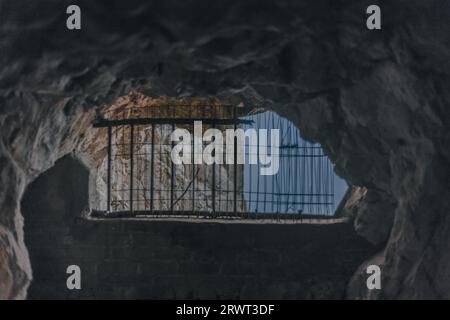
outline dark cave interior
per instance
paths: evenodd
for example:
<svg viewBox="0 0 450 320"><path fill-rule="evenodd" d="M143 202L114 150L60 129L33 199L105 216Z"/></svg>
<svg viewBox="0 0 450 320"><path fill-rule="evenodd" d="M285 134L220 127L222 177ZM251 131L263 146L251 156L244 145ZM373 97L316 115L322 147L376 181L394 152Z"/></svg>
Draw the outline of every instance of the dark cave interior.
<svg viewBox="0 0 450 320"><path fill-rule="evenodd" d="M77 294L60 291L62 266L80 258L92 285L84 297L158 297L162 298L233 297L385 299L448 299L450 295L450 209L449 86L450 80L449 1L383 1L383 30L369 32L364 26L365 10L372 1L266 1L246 0L221 2L197 1L78 1L83 11L83 30L67 32L65 25L67 1L20 2L0 0L1 65L0 84L0 298L73 297ZM84 214L98 198L92 193L98 160L104 158L104 145L93 143L98 137L92 126L97 110L137 90L147 97L217 97L245 107L261 106L293 121L306 140L319 143L336 168L335 172L351 186L336 214L349 219L347 224L200 224L171 221L107 221L90 219ZM384 281L381 290L369 291L365 285L365 268L372 263L381 267ZM132 282L149 282L151 286L127 286ZM311 265L315 265L315 275L307 274Z"/></svg>

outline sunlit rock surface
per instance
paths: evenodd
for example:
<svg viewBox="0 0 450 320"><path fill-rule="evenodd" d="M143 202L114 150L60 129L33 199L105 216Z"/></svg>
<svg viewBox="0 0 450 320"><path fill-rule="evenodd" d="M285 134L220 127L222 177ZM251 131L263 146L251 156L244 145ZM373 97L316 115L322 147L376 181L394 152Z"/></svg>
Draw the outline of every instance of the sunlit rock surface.
<svg viewBox="0 0 450 320"><path fill-rule="evenodd" d="M449 85L450 81L449 2L444 0L416 1L397 0L382 4L383 31L368 31L365 27L365 11L370 1L227 1L213 4L209 1L162 1L153 4L135 1L79 1L83 19L81 31L67 31L65 27L67 1L22 2L3 0L0 4L0 133L0 256L0 298L24 298L31 276L31 268L23 237L23 221L20 208L20 200L27 185L40 173L52 166L57 159L79 148L95 115L94 109L134 90L138 90L150 96L166 95L175 97L212 95L246 105L263 105L276 110L298 124L303 136L321 143L329 157L336 163L336 172L353 185L367 188L367 196L360 205L354 221L357 228L383 247L372 262L382 264L383 288L369 294L363 285L364 267L357 271L349 286L348 298L450 298L450 210Z"/></svg>

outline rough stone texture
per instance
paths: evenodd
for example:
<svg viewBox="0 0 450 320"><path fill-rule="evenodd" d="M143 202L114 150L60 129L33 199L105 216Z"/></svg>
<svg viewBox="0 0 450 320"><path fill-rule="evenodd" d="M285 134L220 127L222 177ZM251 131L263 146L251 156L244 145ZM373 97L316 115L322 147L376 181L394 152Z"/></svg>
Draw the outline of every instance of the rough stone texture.
<svg viewBox="0 0 450 320"><path fill-rule="evenodd" d="M358 272L349 286L348 298L450 298L450 210L449 85L450 81L449 2L445 0L411 0L381 1L383 31L368 31L365 27L365 10L372 1L301 0L269 1L172 1L149 2L127 1L78 1L83 10L83 31L71 32L64 29L66 1L21 2L4 0L0 2L1 65L0 78L0 246L9 258L6 266L2 264L0 279L13 278L13 288L2 285L2 297L23 298L31 276L31 268L23 238L20 200L26 185L63 155L76 150L94 113L93 109L133 90L138 90L150 96L168 95L176 97L213 95L249 105L265 105L294 120L299 126L303 136L319 142L336 165L336 171L351 184L365 188L378 200L362 205L362 216L356 220L365 223L364 233L375 239L389 238L375 261L383 264L383 289L369 293L361 287L363 271Z"/></svg>
<svg viewBox="0 0 450 320"><path fill-rule="evenodd" d="M395 203L390 202L390 198L384 194L371 189L369 189L362 200L360 200L357 206L357 215L354 221L354 225L356 232L374 244L383 244L388 240L393 221L393 215L395 208Z"/></svg>
<svg viewBox="0 0 450 320"><path fill-rule="evenodd" d="M179 298L184 299L257 299L291 299L295 298L324 299L339 299L345 296L346 284L357 266L373 252L373 247L358 237L349 223L325 224L290 224L226 223L169 221L135 220L87 220L80 217L80 212L88 203L89 171L78 161L68 156L56 162L55 166L38 177L27 190L22 201L22 209L25 220L25 242L30 253L34 279L28 292L28 299L64 298L153 299ZM81 266L81 291L71 291L66 288L66 268L73 264Z"/></svg>
<svg viewBox="0 0 450 320"><path fill-rule="evenodd" d="M345 195L335 214L338 217L346 217L354 221L354 226L357 233L365 238L375 245L384 244L387 240L392 227L395 206L395 202L389 201L389 196L373 189L368 189L364 187L351 186Z"/></svg>
<svg viewBox="0 0 450 320"><path fill-rule="evenodd" d="M359 207L364 201L364 199L367 193L367 188L364 187L350 186L344 195L340 204L336 209L335 214L336 217L346 217L352 220L354 220L358 213Z"/></svg>
<svg viewBox="0 0 450 320"><path fill-rule="evenodd" d="M6 250L2 247L0 250L0 276L1 274L0 283L0 299L6 299L12 295L13 279L13 277L10 270L10 261L9 256L6 252Z"/></svg>

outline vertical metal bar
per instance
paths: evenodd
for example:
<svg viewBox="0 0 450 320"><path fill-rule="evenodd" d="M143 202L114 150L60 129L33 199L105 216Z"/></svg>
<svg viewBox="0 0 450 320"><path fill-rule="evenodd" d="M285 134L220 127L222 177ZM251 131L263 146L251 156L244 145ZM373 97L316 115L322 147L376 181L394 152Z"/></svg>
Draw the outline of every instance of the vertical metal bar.
<svg viewBox="0 0 450 320"><path fill-rule="evenodd" d="M213 214L215 217L216 208L215 204L216 190L216 168L215 164L216 158L216 151L214 148L213 153L214 161L212 165L212 208ZM213 121L212 126L214 128L215 128L215 124ZM215 137L214 138L215 140Z"/></svg>
<svg viewBox="0 0 450 320"><path fill-rule="evenodd" d="M252 170L253 168L250 162L252 148L251 143L254 143L251 141L249 141L248 146L249 146L247 151L244 150L244 156L248 155L247 160L248 158L248 165L247 163L248 171L249 190L248 201L248 207L247 218L249 218L251 214L252 210L252 199L253 189L252 174ZM245 149L245 141L244 143L244 147Z"/></svg>
<svg viewBox="0 0 450 320"><path fill-rule="evenodd" d="M170 202L171 214L175 213L174 212L174 178L176 173L175 170L175 165L171 158L171 183L170 198ZM176 125L172 124L172 132L175 130L175 126ZM176 142L172 141L172 151Z"/></svg>
<svg viewBox="0 0 450 320"><path fill-rule="evenodd" d="M235 217L237 214L237 139L236 134L234 137L234 165L234 176L233 180L234 186L234 206L233 210ZM234 106L233 113L233 117L235 121L236 119L236 106ZM236 133L237 128L237 124L235 122L234 127L235 133Z"/></svg>
<svg viewBox="0 0 450 320"><path fill-rule="evenodd" d="M227 183L226 190L226 197L225 208L225 212L229 213L231 209L229 207L230 189L230 181L229 176L228 176L231 171L230 170L231 166L226 162L225 161L226 165L227 176L226 183ZM234 141L233 142L234 144Z"/></svg>
<svg viewBox="0 0 450 320"><path fill-rule="evenodd" d="M130 196L130 211L133 212L133 187L134 165L134 126L132 123L130 126Z"/></svg>
<svg viewBox="0 0 450 320"><path fill-rule="evenodd" d="M108 125L108 148L107 152L108 156L107 162L108 160L107 167L107 212L111 212L111 175L112 155L112 127Z"/></svg>
<svg viewBox="0 0 450 320"><path fill-rule="evenodd" d="M266 210L267 194L267 187L268 181L267 177L269 176L265 176L263 180L263 191L264 195L263 206L263 211L265 214ZM264 116L264 123L268 133L272 130L269 129L272 129L269 124L270 118L268 121L267 112ZM266 141L266 154L268 151L268 141ZM270 147L272 155L273 154L273 150L271 145ZM266 137L266 139L269 139L269 137ZM270 140L271 142L272 144L272 140Z"/></svg>
<svg viewBox="0 0 450 320"><path fill-rule="evenodd" d="M163 165L159 164L159 179L158 183L159 189L159 206L161 209L165 207L165 198L163 198L163 191L164 193L164 197L166 196L165 193L165 184L161 181L163 181L163 176L162 171ZM160 130L159 129L160 133L159 138L160 136L159 147L159 160L162 164L164 160L162 155L163 137L163 126L161 125L159 126Z"/></svg>
<svg viewBox="0 0 450 320"><path fill-rule="evenodd" d="M272 196L271 194L271 212L272 212L276 211L275 198L275 178L273 174L271 177L272 182L271 187ZM271 124L271 128L276 128L275 123L275 117L272 116ZM280 157L279 152L280 154L280 149L278 149L278 155L276 155L280 158L280 162L282 162L284 160Z"/></svg>
<svg viewBox="0 0 450 320"><path fill-rule="evenodd" d="M331 186L330 184L331 189L332 199L333 207L332 214L334 214L336 209L335 202L335 194L334 173L333 168L331 166L331 162L330 164L330 169L329 173L331 178Z"/></svg>
<svg viewBox="0 0 450 320"><path fill-rule="evenodd" d="M260 165L259 161L256 167L257 167L257 174L256 193L256 198L255 213L255 217L258 212L258 208L260 201L260 175L259 173L261 169L260 170ZM259 152L260 145L259 136L259 132L258 130L257 139L257 157L259 160L259 156L260 150Z"/></svg>
<svg viewBox="0 0 450 320"><path fill-rule="evenodd" d="M151 174L150 180L151 178L150 185L150 211L153 212L154 204L153 205L154 193L154 146L155 148L154 141L154 136L155 132L154 127L156 125L152 124L151 135L151 171L150 176Z"/></svg>
<svg viewBox="0 0 450 320"><path fill-rule="evenodd" d="M218 190L217 190L219 194L218 201L218 212L222 212L222 199L223 193L222 184L221 165L219 165L218 185ZM223 151L221 155L220 155L222 158L222 163L223 161ZM221 126L221 133L223 128ZM223 132L225 132L224 130Z"/></svg>
<svg viewBox="0 0 450 320"><path fill-rule="evenodd" d="M193 122L192 129L192 137L193 135L192 144L191 156L192 158L192 213L194 216L195 212L195 161L194 163L195 157L195 153L194 155L195 149L194 144L195 138L195 134L194 136L195 130L195 126Z"/></svg>

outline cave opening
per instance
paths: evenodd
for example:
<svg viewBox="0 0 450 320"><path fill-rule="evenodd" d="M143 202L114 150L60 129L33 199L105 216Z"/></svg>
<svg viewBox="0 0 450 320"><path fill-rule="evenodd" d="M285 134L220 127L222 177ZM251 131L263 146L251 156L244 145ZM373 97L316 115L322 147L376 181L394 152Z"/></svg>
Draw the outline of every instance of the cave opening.
<svg viewBox="0 0 450 320"><path fill-rule="evenodd" d="M302 139L298 129L293 123L274 112L261 108L245 108L222 103L215 99L178 99L156 98L142 104L126 103L117 108L110 108L99 114L94 123L94 127L105 132L103 136L106 141L105 156L98 171L97 190L103 190L92 211L93 217L192 217L235 219L302 220L306 218L332 218L347 189L347 184L334 173L334 167L319 145Z"/></svg>

